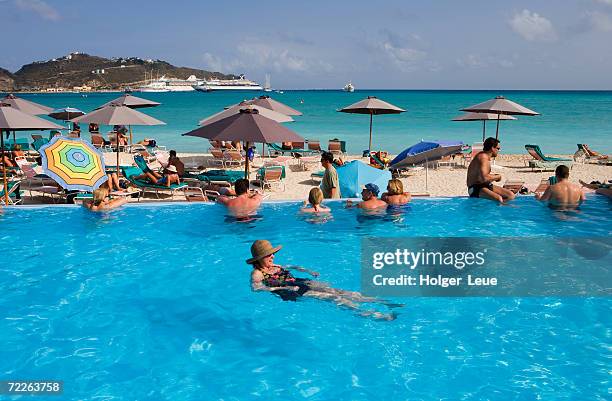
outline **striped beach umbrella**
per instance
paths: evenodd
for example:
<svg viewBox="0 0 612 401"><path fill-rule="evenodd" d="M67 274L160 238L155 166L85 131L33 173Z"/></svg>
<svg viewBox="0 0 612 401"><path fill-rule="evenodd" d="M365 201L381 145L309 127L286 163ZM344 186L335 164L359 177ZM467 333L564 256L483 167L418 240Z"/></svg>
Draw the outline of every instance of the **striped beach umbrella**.
<svg viewBox="0 0 612 401"><path fill-rule="evenodd" d="M65 189L70 190L92 191L96 189L108 179L105 170L102 154L90 144L79 139L56 136L47 144L39 149L41 155L43 171Z"/></svg>

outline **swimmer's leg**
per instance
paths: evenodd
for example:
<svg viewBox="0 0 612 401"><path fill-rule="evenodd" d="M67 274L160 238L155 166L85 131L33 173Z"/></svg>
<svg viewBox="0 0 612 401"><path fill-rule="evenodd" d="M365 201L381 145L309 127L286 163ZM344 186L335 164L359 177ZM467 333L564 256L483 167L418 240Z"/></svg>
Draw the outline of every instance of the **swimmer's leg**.
<svg viewBox="0 0 612 401"><path fill-rule="evenodd" d="M359 316L372 318L378 320L386 320L388 321L396 319L397 315L393 312L388 314L376 311L361 309L359 305L355 303L352 299L328 292L322 292L315 290L309 290L303 295L323 300L332 301L338 306L346 308L357 312Z"/></svg>

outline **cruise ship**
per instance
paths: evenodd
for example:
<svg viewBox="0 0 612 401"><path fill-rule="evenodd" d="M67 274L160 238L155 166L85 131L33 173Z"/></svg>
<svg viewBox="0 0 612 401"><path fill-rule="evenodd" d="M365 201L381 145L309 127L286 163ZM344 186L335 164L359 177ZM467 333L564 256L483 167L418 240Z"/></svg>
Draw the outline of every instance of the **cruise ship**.
<svg viewBox="0 0 612 401"><path fill-rule="evenodd" d="M168 78L163 76L155 80L151 80L148 84L144 85L136 90L140 92L182 92L195 91L194 87L204 81L199 80L193 75L185 80L174 78Z"/></svg>
<svg viewBox="0 0 612 401"><path fill-rule="evenodd" d="M195 90L206 92L221 90L228 90L251 91L262 91L263 89L259 84L253 81L246 79L243 74L237 79L230 79L226 80L218 79L210 79L205 81L201 84L194 86Z"/></svg>

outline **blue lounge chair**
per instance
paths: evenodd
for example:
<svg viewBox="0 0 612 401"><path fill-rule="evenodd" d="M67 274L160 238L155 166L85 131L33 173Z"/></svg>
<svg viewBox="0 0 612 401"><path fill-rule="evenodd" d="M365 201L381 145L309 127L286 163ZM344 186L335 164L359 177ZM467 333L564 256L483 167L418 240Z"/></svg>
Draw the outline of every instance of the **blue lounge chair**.
<svg viewBox="0 0 612 401"><path fill-rule="evenodd" d="M209 170L205 172L201 173L196 176L198 180L208 182L208 183L215 182L227 182L232 184L239 179L244 178L244 172L236 170Z"/></svg>
<svg viewBox="0 0 612 401"><path fill-rule="evenodd" d="M20 180L12 180L7 182L8 201L8 205L12 205L21 203L22 201L21 195L24 191L20 191ZM6 205L5 200L4 184L0 180L0 204Z"/></svg>
<svg viewBox="0 0 612 401"><path fill-rule="evenodd" d="M132 184L141 189L144 194L148 190L155 193L158 199L159 197L159 191L170 191L171 195L174 196L174 192L177 191L186 189L188 185L184 183L178 184L171 184L169 187L164 185L160 185L154 184L146 180L138 179L134 178L145 173L143 171L139 166L131 166L129 167L121 167L123 174Z"/></svg>
<svg viewBox="0 0 612 401"><path fill-rule="evenodd" d="M571 168L574 162L570 159L564 158L557 158L549 157L543 154L543 153L538 145L525 145L525 148L530 155L535 159L533 160L529 160L529 166L533 170L538 169L542 171L549 170L554 170L560 165L565 165Z"/></svg>
<svg viewBox="0 0 612 401"><path fill-rule="evenodd" d="M312 149L285 149L273 143L268 143L268 150L271 154L271 150L278 154L279 153L283 155L286 153L293 155L310 155L315 153L319 153L319 152L311 150Z"/></svg>

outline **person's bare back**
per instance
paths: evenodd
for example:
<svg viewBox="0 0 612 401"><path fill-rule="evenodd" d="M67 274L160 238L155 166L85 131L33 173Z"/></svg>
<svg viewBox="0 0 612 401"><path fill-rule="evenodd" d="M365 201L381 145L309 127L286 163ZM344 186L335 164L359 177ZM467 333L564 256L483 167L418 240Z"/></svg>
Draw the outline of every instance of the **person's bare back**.
<svg viewBox="0 0 612 401"><path fill-rule="evenodd" d="M225 196L220 196L217 201L227 207L229 212L235 217L246 217L255 213L261 204L262 198L261 194L257 193L253 194L244 193L234 198L230 198Z"/></svg>
<svg viewBox="0 0 612 401"><path fill-rule="evenodd" d="M572 183L567 180L562 180L556 184L549 186L539 200L546 201L551 205L558 207L576 207L585 200L585 196L581 188L577 185Z"/></svg>

